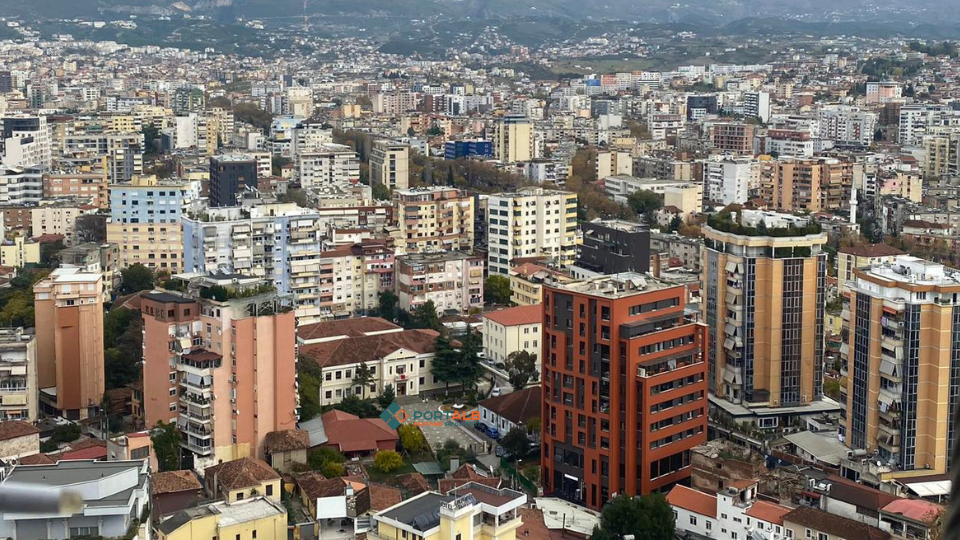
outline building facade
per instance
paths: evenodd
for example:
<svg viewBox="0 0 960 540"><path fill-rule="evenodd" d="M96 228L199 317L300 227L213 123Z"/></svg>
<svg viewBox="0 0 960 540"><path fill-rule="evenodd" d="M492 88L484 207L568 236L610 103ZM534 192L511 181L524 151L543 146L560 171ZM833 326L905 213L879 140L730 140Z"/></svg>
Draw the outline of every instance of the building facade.
<svg viewBox="0 0 960 540"><path fill-rule="evenodd" d="M396 257L395 268L396 292L399 298L399 307L410 312L429 301L433 301L438 313L449 312L466 313L483 307L483 290L484 262L483 257L456 251L446 252L411 254Z"/></svg>
<svg viewBox="0 0 960 540"><path fill-rule="evenodd" d="M488 267L491 274L508 275L511 268L511 259L541 256L552 259L562 266L570 265L576 258L577 197L575 193L537 188L525 188L517 192L492 195L488 198L487 215L488 253Z"/></svg>
<svg viewBox="0 0 960 540"><path fill-rule="evenodd" d="M181 271L183 250L181 215L187 192L187 185L179 182L160 181L154 176L136 176L129 182L110 186L110 220L107 225L107 241L118 245L120 269L139 263L157 271L164 270L174 273Z"/></svg>
<svg viewBox="0 0 960 540"><path fill-rule="evenodd" d="M32 422L39 420L38 411L38 398L39 394L38 375L37 342L35 336L19 328L0 328L0 421L18 420Z"/></svg>
<svg viewBox="0 0 960 540"><path fill-rule="evenodd" d="M455 250L472 251L474 246L474 198L459 189L437 186L396 190L393 192L396 218L407 253L415 253L431 250Z"/></svg>
<svg viewBox="0 0 960 540"><path fill-rule="evenodd" d="M210 207L230 207L239 205L238 196L242 195L247 188L257 188L258 168L257 159L251 155L239 154L235 155L218 155L210 158L209 203Z"/></svg>
<svg viewBox="0 0 960 540"><path fill-rule="evenodd" d="M407 189L409 182L409 145L383 140L378 140L374 142L369 161L370 173L370 179L372 183L379 183L392 190L397 189Z"/></svg>

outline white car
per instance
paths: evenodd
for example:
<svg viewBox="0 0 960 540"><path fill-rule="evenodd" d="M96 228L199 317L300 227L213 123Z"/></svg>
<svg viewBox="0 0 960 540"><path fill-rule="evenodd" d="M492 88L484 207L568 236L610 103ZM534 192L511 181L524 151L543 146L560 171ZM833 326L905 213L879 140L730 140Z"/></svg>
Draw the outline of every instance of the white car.
<svg viewBox="0 0 960 540"><path fill-rule="evenodd" d="M497 397L501 396L502 391L500 387L495 387L491 392L491 397Z"/></svg>

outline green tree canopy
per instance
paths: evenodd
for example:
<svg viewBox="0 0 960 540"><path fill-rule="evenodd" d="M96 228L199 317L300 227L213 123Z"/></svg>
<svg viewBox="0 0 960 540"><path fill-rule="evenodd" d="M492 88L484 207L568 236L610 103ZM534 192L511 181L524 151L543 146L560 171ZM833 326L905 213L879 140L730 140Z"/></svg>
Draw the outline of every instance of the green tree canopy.
<svg viewBox="0 0 960 540"><path fill-rule="evenodd" d="M396 397L396 393L393 384L387 384L380 393L377 397L377 401L380 408L384 410L388 407L395 401Z"/></svg>
<svg viewBox="0 0 960 540"><path fill-rule="evenodd" d="M510 281L507 276L497 275L491 275L484 281L484 295L486 302L494 304L511 304L511 292Z"/></svg>
<svg viewBox="0 0 960 540"><path fill-rule="evenodd" d="M149 268L139 263L137 263L121 271L121 284L119 290L120 294L130 294L146 290L153 290L154 282L154 272Z"/></svg>
<svg viewBox="0 0 960 540"><path fill-rule="evenodd" d="M414 328L427 329L431 329L439 331L443 328L435 305L432 299L416 307L411 314Z"/></svg>
<svg viewBox="0 0 960 540"><path fill-rule="evenodd" d="M636 540L673 540L675 528L675 517L671 507L662 494L654 493L640 497L620 495L607 502L602 511L600 526L594 530L591 540L604 540L621 538L625 535L633 535Z"/></svg>
<svg viewBox="0 0 960 540"><path fill-rule="evenodd" d="M180 447L181 435L175 423L166 424L160 421L151 432L151 439L161 472L162 471L180 470Z"/></svg>
<svg viewBox="0 0 960 540"><path fill-rule="evenodd" d="M395 471L403 466L403 459L397 451L389 450L381 450L375 454L374 461L375 467L380 471L384 473L389 473Z"/></svg>
<svg viewBox="0 0 960 540"><path fill-rule="evenodd" d="M644 216L649 224L652 222L654 213L663 206L663 200L662 196L651 191L643 190L638 190L628 196L628 204L633 211L638 215Z"/></svg>
<svg viewBox="0 0 960 540"><path fill-rule="evenodd" d="M522 390L530 380L536 378L537 374L537 355L524 350L512 352L508 357L505 365L508 375L508 380L515 390Z"/></svg>
<svg viewBox="0 0 960 540"><path fill-rule="evenodd" d="M530 442L524 429L519 427L512 428L501 440L500 444L509 455L515 458L521 458L526 454L529 449Z"/></svg>
<svg viewBox="0 0 960 540"><path fill-rule="evenodd" d="M369 387L374 381L373 373L371 369L365 362L361 362L355 371L353 383L361 387L361 396L366 399L366 393Z"/></svg>

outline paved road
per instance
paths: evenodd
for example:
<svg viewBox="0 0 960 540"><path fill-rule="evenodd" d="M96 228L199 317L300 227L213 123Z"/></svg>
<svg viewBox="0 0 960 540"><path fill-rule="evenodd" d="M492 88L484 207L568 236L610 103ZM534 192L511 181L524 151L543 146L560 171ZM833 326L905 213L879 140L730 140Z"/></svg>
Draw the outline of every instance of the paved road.
<svg viewBox="0 0 960 540"><path fill-rule="evenodd" d="M475 452L479 454L493 449L489 446L484 448L484 439L471 427L463 428L443 422L444 425L421 425L420 427L429 444L434 448L439 444L443 444L449 439L454 439L463 447L473 447ZM413 420L414 412L418 411L422 413L435 413L439 411L440 403L432 400L424 402L418 400L402 404L408 416L409 422ZM427 424L434 424L440 422L439 420L427 422Z"/></svg>

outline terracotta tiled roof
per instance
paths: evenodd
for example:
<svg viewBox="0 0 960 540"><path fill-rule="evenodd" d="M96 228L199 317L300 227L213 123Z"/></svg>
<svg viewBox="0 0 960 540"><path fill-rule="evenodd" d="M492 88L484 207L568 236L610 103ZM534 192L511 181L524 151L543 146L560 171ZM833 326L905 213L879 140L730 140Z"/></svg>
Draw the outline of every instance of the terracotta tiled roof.
<svg viewBox="0 0 960 540"><path fill-rule="evenodd" d="M247 457L212 466L205 469L204 477L208 479L208 486L210 486L210 479L214 479L218 483L217 490L229 491L254 487L261 485L265 481L280 479L280 475L265 462L261 460Z"/></svg>
<svg viewBox="0 0 960 540"><path fill-rule="evenodd" d="M784 516L784 522L792 523L839 538L863 540L887 540L891 538L891 534L878 528L867 525L855 520L836 515L817 509L802 506L793 510Z"/></svg>
<svg viewBox="0 0 960 540"><path fill-rule="evenodd" d="M372 362L377 359L385 357L400 349L408 349L419 354L432 353L435 349L435 341L439 334L435 330L418 329L372 336L363 336L334 341L303 345L300 349L301 354L311 357L322 367L358 364L362 362Z"/></svg>
<svg viewBox="0 0 960 540"><path fill-rule="evenodd" d="M403 499L401 491L399 489L381 484L371 483L366 487L369 492L370 505L370 509L374 511L381 511L400 503Z"/></svg>
<svg viewBox="0 0 960 540"><path fill-rule="evenodd" d="M403 329L401 327L386 320L378 317L363 317L361 318L321 322L313 324L304 325L297 328L297 337L305 341L342 336L357 337L366 335L373 332L380 332Z"/></svg>
<svg viewBox="0 0 960 540"><path fill-rule="evenodd" d="M783 517L792 510L777 504L764 501L756 501L746 512L747 515L761 521L783 526Z"/></svg>
<svg viewBox="0 0 960 540"><path fill-rule="evenodd" d="M32 425L26 422L14 420L0 422L0 440L7 440L35 434L39 434L39 430Z"/></svg>
<svg viewBox="0 0 960 540"><path fill-rule="evenodd" d="M890 514L900 515L906 518L923 523L933 523L940 514L945 511L944 507L928 501L920 499L899 499L888 504L882 508L883 512Z"/></svg>
<svg viewBox="0 0 960 540"><path fill-rule="evenodd" d="M388 427L386 423L380 418L368 418L362 419L354 415L337 410L332 410L322 415L324 430L328 438L326 445L336 447L342 452L371 452L377 450L380 442L394 442L398 440L397 433Z"/></svg>
<svg viewBox="0 0 960 540"><path fill-rule="evenodd" d="M415 472L397 476L397 484L405 494L407 499L430 490L429 484L423 475Z"/></svg>
<svg viewBox="0 0 960 540"><path fill-rule="evenodd" d="M519 306L491 312L485 313L483 317L504 326L513 326L534 324L541 323L543 318L542 306L538 305L530 305L528 306Z"/></svg>
<svg viewBox="0 0 960 540"><path fill-rule="evenodd" d="M716 518L717 514L717 501L716 496L707 494L687 487L682 485L676 485L671 490L666 497L668 502L673 506L681 508L700 515L709 517Z"/></svg>
<svg viewBox="0 0 960 540"><path fill-rule="evenodd" d="M263 444L264 452L268 453L283 452L310 448L309 432L300 430L285 430L268 433L265 437Z"/></svg>
<svg viewBox="0 0 960 540"><path fill-rule="evenodd" d="M179 470L175 471L160 472L152 474L152 491L154 495L180 492L185 491L198 491L202 489L202 485L199 480L192 471Z"/></svg>
<svg viewBox="0 0 960 540"><path fill-rule="evenodd" d="M20 459L20 465L45 465L54 464L57 462L47 454L43 453L39 453L34 455L24 457Z"/></svg>
<svg viewBox="0 0 960 540"><path fill-rule="evenodd" d="M301 491L307 498L312 500L320 498L339 496L344 495L346 484L341 478L332 478L328 479L319 472L314 471L301 474L296 477L296 481Z"/></svg>
<svg viewBox="0 0 960 540"><path fill-rule="evenodd" d="M894 247L884 243L870 244L865 243L852 246L846 246L839 249L840 253L852 255L858 257L867 257L869 258L902 255L904 252Z"/></svg>
<svg viewBox="0 0 960 540"><path fill-rule="evenodd" d="M888 504L899 499L898 497L864 485L846 479L838 476L830 476L828 479L831 484L829 495L830 498L845 502L854 505L866 508L876 512Z"/></svg>
<svg viewBox="0 0 960 540"><path fill-rule="evenodd" d="M480 402L480 405L515 424L525 423L535 417L540 417L540 412L542 391L540 386L530 387L497 397L488 398Z"/></svg>

